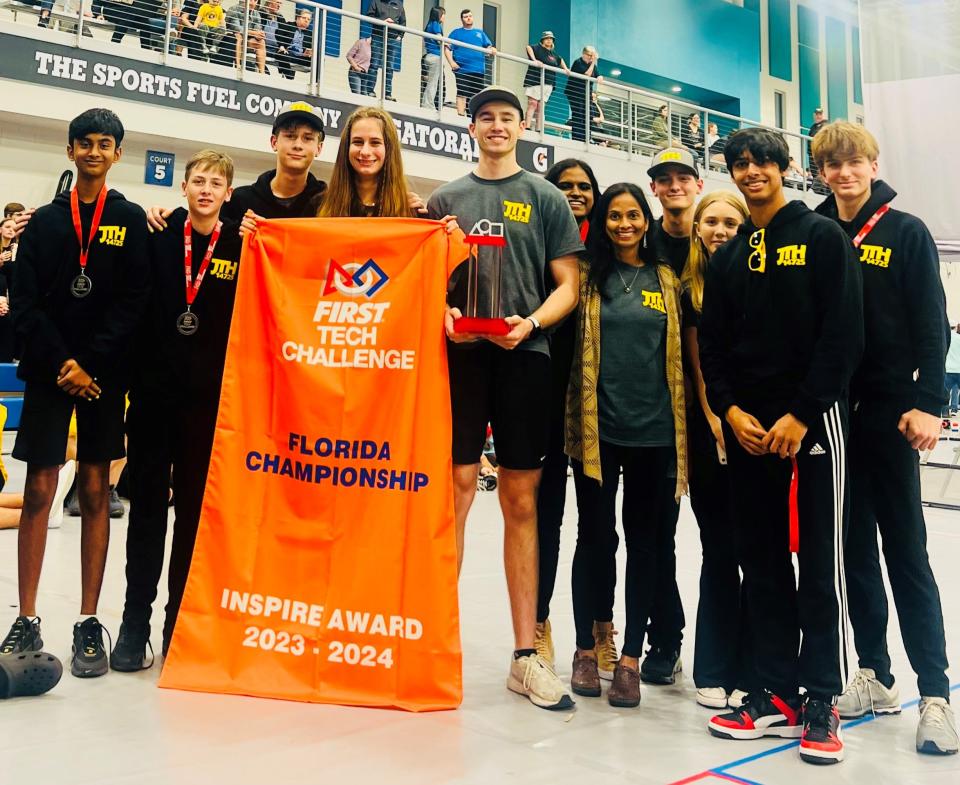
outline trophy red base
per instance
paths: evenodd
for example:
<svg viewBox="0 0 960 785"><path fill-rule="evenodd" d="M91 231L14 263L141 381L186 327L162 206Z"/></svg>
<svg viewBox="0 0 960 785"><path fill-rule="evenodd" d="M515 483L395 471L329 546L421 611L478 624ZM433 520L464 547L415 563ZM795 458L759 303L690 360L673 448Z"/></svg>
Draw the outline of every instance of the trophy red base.
<svg viewBox="0 0 960 785"><path fill-rule="evenodd" d="M458 333L499 335L506 335L510 332L511 328L505 319L497 318L460 317L454 321L454 330Z"/></svg>

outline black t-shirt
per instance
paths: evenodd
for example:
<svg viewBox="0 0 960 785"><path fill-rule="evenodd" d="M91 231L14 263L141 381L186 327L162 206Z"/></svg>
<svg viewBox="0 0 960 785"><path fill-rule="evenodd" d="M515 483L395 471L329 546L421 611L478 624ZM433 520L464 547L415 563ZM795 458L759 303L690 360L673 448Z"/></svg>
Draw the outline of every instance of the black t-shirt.
<svg viewBox="0 0 960 785"><path fill-rule="evenodd" d="M679 279L682 274L689 253L690 243L689 238L685 237L678 238L668 234L663 228L663 219L659 218L657 224L659 229L658 238L661 245L661 249L668 259L671 267Z"/></svg>
<svg viewBox="0 0 960 785"><path fill-rule="evenodd" d="M560 58L555 50L549 50L537 43L531 47L536 60L547 65L555 68L560 67ZM540 68L532 65L528 67L524 82L524 87L534 86L540 84ZM551 86L555 85L556 79L556 72L550 71L544 69L544 83Z"/></svg>

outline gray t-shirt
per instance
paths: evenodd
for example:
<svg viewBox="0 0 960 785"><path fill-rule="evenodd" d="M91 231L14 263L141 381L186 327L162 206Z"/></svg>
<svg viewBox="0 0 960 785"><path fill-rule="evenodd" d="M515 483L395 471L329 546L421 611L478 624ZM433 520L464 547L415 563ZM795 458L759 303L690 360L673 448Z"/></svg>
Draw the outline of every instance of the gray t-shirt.
<svg viewBox="0 0 960 785"><path fill-rule="evenodd" d="M671 446L674 442L674 426L671 402L666 380L665 365L667 318L656 268L650 264L638 269L617 260L603 287L600 316L601 349L598 391L598 420L601 440L623 446ZM625 292L624 280L632 291Z"/></svg>
<svg viewBox="0 0 960 785"><path fill-rule="evenodd" d="M448 214L456 215L460 226L468 234L490 234L488 223L501 225L506 240L501 278L501 304L503 316L532 314L548 296L544 272L549 261L582 251L583 247L576 222L561 192L542 178L523 170L515 175L499 180L486 180L472 174L443 185L434 192L428 202L429 217L438 219ZM448 300L451 306L463 308L466 300L466 264L457 268L448 285ZM550 354L548 340L544 335L522 343L518 348ZM490 252L481 248L481 255Z"/></svg>
<svg viewBox="0 0 960 785"><path fill-rule="evenodd" d="M242 34L244 29L244 10L242 2L234 6L226 12L225 22L226 28L230 31ZM263 30L262 18L258 10L252 8L249 12L247 20L247 29L248 33Z"/></svg>

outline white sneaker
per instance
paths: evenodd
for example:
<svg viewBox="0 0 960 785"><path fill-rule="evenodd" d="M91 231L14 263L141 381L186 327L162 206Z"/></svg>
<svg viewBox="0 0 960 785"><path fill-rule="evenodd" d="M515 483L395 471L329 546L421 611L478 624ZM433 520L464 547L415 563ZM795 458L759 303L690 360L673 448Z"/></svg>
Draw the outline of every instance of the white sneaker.
<svg viewBox="0 0 960 785"><path fill-rule="evenodd" d="M744 699L749 695L746 691L739 689L734 689L728 698L728 706L732 709L738 709L742 707Z"/></svg>
<svg viewBox="0 0 960 785"><path fill-rule="evenodd" d="M930 754L956 754L958 750L958 735L954 713L949 703L944 698L936 697L922 697L918 708L920 715L916 738L916 748L918 752Z"/></svg>
<svg viewBox="0 0 960 785"><path fill-rule="evenodd" d="M840 717L844 719L858 718L868 714L899 714L901 710L898 687L894 684L889 690L878 680L873 669L861 668L838 699L837 706Z"/></svg>
<svg viewBox="0 0 960 785"><path fill-rule="evenodd" d="M67 460L59 470L57 486L48 520L48 529L55 529L61 527L64 515L64 505L66 497L72 485L76 471L76 463L72 460Z"/></svg>
<svg viewBox="0 0 960 785"><path fill-rule="evenodd" d="M728 705L728 697L726 691L723 687L706 687L706 688L697 688L696 701L699 705L710 708L726 708Z"/></svg>
<svg viewBox="0 0 960 785"><path fill-rule="evenodd" d="M536 706L551 710L572 709L575 703L552 668L540 655L535 654L512 659L510 673L507 682L508 689L525 696Z"/></svg>

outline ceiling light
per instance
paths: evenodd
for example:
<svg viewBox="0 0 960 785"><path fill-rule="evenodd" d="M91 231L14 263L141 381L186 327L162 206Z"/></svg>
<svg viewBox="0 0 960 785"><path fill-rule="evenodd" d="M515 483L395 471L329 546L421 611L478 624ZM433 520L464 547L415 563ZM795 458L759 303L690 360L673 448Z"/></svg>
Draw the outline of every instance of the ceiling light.
<svg viewBox="0 0 960 785"><path fill-rule="evenodd" d="M618 68L615 68L610 71L611 76L618 77L621 75L622 71Z"/></svg>
<svg viewBox="0 0 960 785"><path fill-rule="evenodd" d="M682 90L681 86L677 85L673 85L675 86L671 87L671 91L674 93L680 93Z"/></svg>

